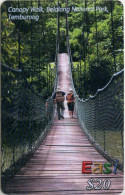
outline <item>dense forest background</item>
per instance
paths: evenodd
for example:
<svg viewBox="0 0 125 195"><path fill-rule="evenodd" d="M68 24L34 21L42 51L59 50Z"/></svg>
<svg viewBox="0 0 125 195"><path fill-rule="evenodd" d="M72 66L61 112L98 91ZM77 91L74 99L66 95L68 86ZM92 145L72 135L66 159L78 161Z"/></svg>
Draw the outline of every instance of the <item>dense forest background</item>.
<svg viewBox="0 0 125 195"><path fill-rule="evenodd" d="M34 12L22 13L17 12L11 13L7 12L9 7L17 8L21 8L36 7L34 8L42 7L45 9L48 5L48 1L7 1L2 4L2 26L1 24L2 32L2 64L10 67L17 70L21 69L22 70L27 81L35 92L41 95L45 99L51 95L53 90L53 83L55 78L54 61L55 63L56 49L57 14L51 13ZM9 20L9 14L14 15L39 15L39 21L31 20ZM56 4L51 2L52 7Z"/></svg>
<svg viewBox="0 0 125 195"><path fill-rule="evenodd" d="M12 20L8 19L8 7L42 7L45 9L48 7L57 7L57 0L49 1L32 1L7 1L2 4L2 22L1 27L2 31L1 35L2 39L2 64L17 70L18 69L22 70L27 80L35 91L43 96L45 99L50 96L53 90L53 84L55 77L55 72L54 68L55 64L56 48L57 40L60 44L60 52L67 52L66 43L66 16L68 16L68 29L69 41L72 54L73 64L72 69L75 86L78 93L81 98L86 98L95 94L98 88L104 87L114 73L120 71L123 67L123 5L118 1L88 1L78 0L76 1L68 0L67 5L65 0L59 1L59 7L70 7L74 6L78 7L89 8L94 7L94 11L74 12L72 11L67 14L65 12L59 13L59 22L57 18L58 13L54 12L46 12L30 13L33 15L39 15L39 21L29 20ZM99 11L95 9L98 7L104 8L105 5L108 11ZM58 41L57 37L58 32L60 36ZM13 15L19 15L16 11ZM57 24L59 24L59 30L57 25ZM14 88L14 82L12 86Z"/></svg>
<svg viewBox="0 0 125 195"><path fill-rule="evenodd" d="M83 98L88 98L90 94L93 95L96 93L97 89L103 88L107 83L110 79L113 74L119 71L124 68L123 57L123 50L124 46L123 37L123 5L118 1L75 1L76 2L68 0L70 6L76 5L74 6L78 7L82 7L86 9L93 8L95 9L92 11L82 12L78 12L74 14L74 12L70 12L69 16L68 16L70 44L74 64L73 69L73 75L74 81L78 94ZM109 11L99 11L98 7L103 8L107 8L105 9Z"/></svg>

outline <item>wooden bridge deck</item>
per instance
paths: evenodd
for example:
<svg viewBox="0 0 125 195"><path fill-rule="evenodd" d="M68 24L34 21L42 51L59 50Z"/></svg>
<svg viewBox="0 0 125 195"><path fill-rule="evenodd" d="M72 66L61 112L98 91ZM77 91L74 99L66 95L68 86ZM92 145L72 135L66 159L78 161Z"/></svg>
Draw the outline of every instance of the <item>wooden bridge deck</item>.
<svg viewBox="0 0 125 195"><path fill-rule="evenodd" d="M27 194L38 195L36 194L45 195L52 195L85 194L120 194L123 189L123 173L118 170L117 174L82 174L82 161L91 161L94 163L98 162L103 164L108 161L96 151L87 139L79 125L77 118L75 119L69 119L67 107L65 102L66 111L64 115L65 119L59 120L58 121L56 117L51 130L44 141L37 150L32 157L26 164L8 183L6 187L6 192L16 194ZM59 80L58 82L62 89L67 92L70 86L70 79L68 63L68 59L66 54L60 54L59 59ZM85 188L90 185L86 182L91 178L98 179L110 179L111 183L110 189L106 190L103 189L99 190L92 190L90 191ZM98 182L94 184L96 188Z"/></svg>

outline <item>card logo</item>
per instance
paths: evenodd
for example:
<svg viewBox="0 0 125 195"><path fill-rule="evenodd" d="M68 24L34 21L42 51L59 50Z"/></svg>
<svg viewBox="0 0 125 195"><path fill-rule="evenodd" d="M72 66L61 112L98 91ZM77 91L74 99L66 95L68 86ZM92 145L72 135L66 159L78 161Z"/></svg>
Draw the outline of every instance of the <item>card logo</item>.
<svg viewBox="0 0 125 195"><path fill-rule="evenodd" d="M83 161L82 164L82 173L85 174L93 174L91 173L98 174L108 174L112 173L112 168L111 170L112 164L110 163L105 163L103 166L102 163L95 163L93 164L92 161ZM119 160L116 159L115 165L114 168L113 173L116 174ZM96 165L95 166L93 169L91 165Z"/></svg>

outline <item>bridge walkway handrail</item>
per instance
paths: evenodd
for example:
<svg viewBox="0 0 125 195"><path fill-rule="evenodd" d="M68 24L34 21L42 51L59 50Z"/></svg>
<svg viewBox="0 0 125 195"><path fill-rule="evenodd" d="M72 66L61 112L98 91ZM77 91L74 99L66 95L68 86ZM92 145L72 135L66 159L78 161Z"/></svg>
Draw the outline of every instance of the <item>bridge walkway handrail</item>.
<svg viewBox="0 0 125 195"><path fill-rule="evenodd" d="M69 36L67 36L67 49L69 57L69 61L71 69L70 70L72 87L74 91L76 97L75 106L76 109L79 122L82 128L89 140L93 145L106 159L115 164L116 160L120 161L119 162L119 168L123 170L124 156L124 138L123 134L124 124L123 120L124 106L124 97L123 93L124 89L123 82L124 84L124 69L119 72L114 74L109 81L106 86L101 89L98 89L95 95L93 96L89 95L91 96L89 98L84 100L79 98L79 97L75 89L72 76L72 70L73 64L70 46L69 43Z"/></svg>

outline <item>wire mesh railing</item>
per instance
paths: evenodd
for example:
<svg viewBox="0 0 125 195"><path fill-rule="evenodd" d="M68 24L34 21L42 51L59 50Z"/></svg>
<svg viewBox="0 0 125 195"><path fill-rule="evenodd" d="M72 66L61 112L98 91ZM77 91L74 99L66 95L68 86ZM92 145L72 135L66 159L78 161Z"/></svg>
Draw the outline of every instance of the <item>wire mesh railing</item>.
<svg viewBox="0 0 125 195"><path fill-rule="evenodd" d="M75 106L78 118L81 126L86 135L90 141L103 156L108 160L113 163L115 163L117 159L120 163L118 164L119 168L123 169L124 156L123 131L124 122L123 121L124 105L123 100L124 102L124 94L123 96L124 89L123 85L124 77L124 70L121 70L121 71L113 75L111 79L107 85L102 89L99 89L95 95L94 96L90 96L89 99L83 100L79 98L76 92L73 81L72 75L72 71L71 70L71 75L72 87L74 91L76 97L75 102ZM73 64L70 47L69 44L69 37L67 37L67 48L69 56L70 66L71 68Z"/></svg>
<svg viewBox="0 0 125 195"><path fill-rule="evenodd" d="M2 113L2 147L1 145L2 153L2 181L4 185L8 179L22 167L41 143L45 137L52 123L53 117L54 106L53 101L53 94L47 101L40 95L35 92L27 81L24 73L20 70L15 70L4 65L2 65L1 75L2 85L2 97L1 101ZM57 81L57 76L55 78L54 86L54 90L56 89ZM56 76L56 65L55 66L55 76Z"/></svg>
<svg viewBox="0 0 125 195"><path fill-rule="evenodd" d="M1 90L2 94L1 99L2 115L1 119L2 123L1 129L2 135L2 142L1 146L2 154L1 162L2 182L2 188L5 186L8 179L16 173L27 161L42 142L50 128L53 121L54 115L54 111L53 96L55 92L57 85L57 69L59 46L58 42L59 38L58 31L54 35L55 26L52 34L51 39L56 42L55 46L56 50L51 47L46 47L48 40L49 32L46 27L48 24L46 21L42 20L33 29L32 26L33 22L31 21L29 32L24 35L22 31L20 31L21 28L18 29L16 35L18 39L18 45L16 60L16 66L8 61L7 62L8 66L4 65L6 61L2 60L3 63L1 67ZM21 55L25 56L24 54L28 52L29 57L26 63L24 61ZM53 63L53 57L55 52L55 63ZM40 27L38 31L36 31L36 27ZM18 66L21 70L15 70ZM18 3L18 7L23 5ZM28 43L25 47L24 42ZM58 23L58 16L57 14L57 25ZM22 22L18 24L22 26ZM35 36L35 35L37 35L37 40ZM26 42L24 40L27 38ZM52 30L51 28L48 30Z"/></svg>

